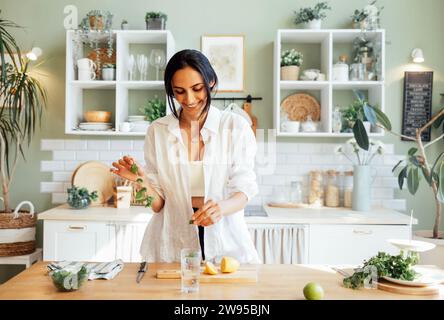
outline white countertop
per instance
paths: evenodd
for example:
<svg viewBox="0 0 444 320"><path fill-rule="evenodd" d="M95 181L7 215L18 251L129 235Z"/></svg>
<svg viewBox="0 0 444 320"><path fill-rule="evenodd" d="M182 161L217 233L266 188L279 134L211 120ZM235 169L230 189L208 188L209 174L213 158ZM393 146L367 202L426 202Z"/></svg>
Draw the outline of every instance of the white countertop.
<svg viewBox="0 0 444 320"><path fill-rule="evenodd" d="M249 216L245 217L246 224L350 224L361 224L408 225L411 217L394 210L377 208L369 212L359 212L346 208L330 208L326 207L322 208L296 209L278 208L263 206L268 217L256 216ZM93 207L78 210L72 209L66 204L61 205L38 214L38 220L73 220L138 222L145 223L149 221L154 213L150 208L146 208L142 206L134 206L128 209L119 209L107 206ZM413 219L412 223L417 225L417 220Z"/></svg>

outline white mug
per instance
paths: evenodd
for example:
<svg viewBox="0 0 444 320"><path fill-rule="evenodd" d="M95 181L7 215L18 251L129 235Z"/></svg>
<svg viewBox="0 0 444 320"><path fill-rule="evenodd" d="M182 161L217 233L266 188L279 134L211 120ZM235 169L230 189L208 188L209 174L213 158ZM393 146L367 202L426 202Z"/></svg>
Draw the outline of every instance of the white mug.
<svg viewBox="0 0 444 320"><path fill-rule="evenodd" d="M115 69L113 68L103 68L102 71L102 79L106 81L110 81L114 80Z"/></svg>
<svg viewBox="0 0 444 320"><path fill-rule="evenodd" d="M78 72L78 77L80 81L84 81L95 80L96 76L95 72L89 69L79 69Z"/></svg>
<svg viewBox="0 0 444 320"><path fill-rule="evenodd" d="M125 132L129 132L133 128L133 124L129 122L122 122L120 127L120 131Z"/></svg>
<svg viewBox="0 0 444 320"><path fill-rule="evenodd" d="M85 69L96 70L97 68L96 64L90 59L86 58L82 58L82 59L77 60L77 65L79 69Z"/></svg>
<svg viewBox="0 0 444 320"><path fill-rule="evenodd" d="M299 132L300 122L298 121L287 121L282 124L282 126L283 130L287 132Z"/></svg>
<svg viewBox="0 0 444 320"><path fill-rule="evenodd" d="M115 203L115 207L118 208L130 208L131 202L132 191L132 187L130 186L117 186L115 196L116 196Z"/></svg>

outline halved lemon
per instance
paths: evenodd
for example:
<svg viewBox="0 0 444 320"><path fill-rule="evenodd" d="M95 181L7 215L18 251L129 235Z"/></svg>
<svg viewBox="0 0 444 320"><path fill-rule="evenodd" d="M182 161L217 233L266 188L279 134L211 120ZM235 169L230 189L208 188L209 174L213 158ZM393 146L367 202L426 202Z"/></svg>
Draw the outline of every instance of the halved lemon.
<svg viewBox="0 0 444 320"><path fill-rule="evenodd" d="M205 267L203 273L211 275L214 275L218 273L217 269L214 264L208 261L206 262L205 263Z"/></svg>

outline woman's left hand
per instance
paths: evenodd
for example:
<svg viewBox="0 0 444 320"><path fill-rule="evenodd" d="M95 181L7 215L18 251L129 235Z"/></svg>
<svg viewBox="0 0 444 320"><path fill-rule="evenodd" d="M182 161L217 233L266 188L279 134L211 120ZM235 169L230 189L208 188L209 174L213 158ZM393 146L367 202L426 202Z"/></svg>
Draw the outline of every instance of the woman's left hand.
<svg viewBox="0 0 444 320"><path fill-rule="evenodd" d="M222 212L219 203L216 202L212 200L208 200L204 205L204 206L196 211L193 215L191 219L194 221L193 224L203 226L208 226L213 224L219 221L222 217Z"/></svg>

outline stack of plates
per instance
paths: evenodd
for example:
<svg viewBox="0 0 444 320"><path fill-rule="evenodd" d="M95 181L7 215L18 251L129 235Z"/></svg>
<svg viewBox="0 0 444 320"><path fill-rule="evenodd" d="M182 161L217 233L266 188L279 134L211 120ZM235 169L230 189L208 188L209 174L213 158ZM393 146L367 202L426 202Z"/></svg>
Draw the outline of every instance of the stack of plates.
<svg viewBox="0 0 444 320"><path fill-rule="evenodd" d="M91 122L90 122L81 122L79 125L79 129L83 130L94 131L104 131L112 129L112 123Z"/></svg>
<svg viewBox="0 0 444 320"><path fill-rule="evenodd" d="M145 121L145 116L141 115L131 115L129 116L128 117L128 121L131 122Z"/></svg>

